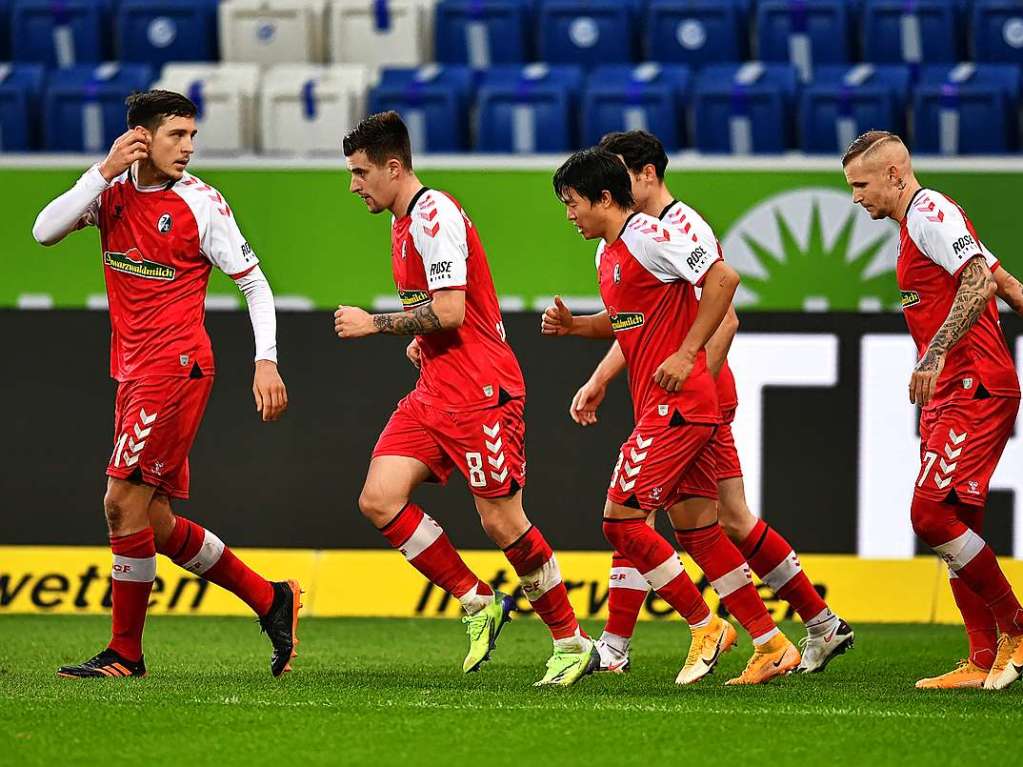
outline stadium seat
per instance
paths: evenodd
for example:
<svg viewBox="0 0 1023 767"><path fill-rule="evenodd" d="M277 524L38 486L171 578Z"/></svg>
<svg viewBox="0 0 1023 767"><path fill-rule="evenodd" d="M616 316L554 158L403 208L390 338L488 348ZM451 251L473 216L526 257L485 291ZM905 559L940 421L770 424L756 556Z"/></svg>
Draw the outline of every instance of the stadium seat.
<svg viewBox="0 0 1023 767"><path fill-rule="evenodd" d="M821 66L816 69L814 81L803 88L799 113L800 125L800 147L804 152L834 154L842 151L862 132L873 129L889 130L902 134L905 130L905 115L910 79L909 68L905 66L861 64L852 66Z"/></svg>
<svg viewBox="0 0 1023 767"><path fill-rule="evenodd" d="M529 61L529 9L525 0L441 0L436 9L435 24L435 44L436 60L442 63L468 65L480 70L495 64L514 64Z"/></svg>
<svg viewBox="0 0 1023 767"><path fill-rule="evenodd" d="M759 153L779 153L789 148L791 131L788 117L796 88L796 72L791 66L783 64L764 64L760 62L748 62L741 65L712 65L703 69L697 78L692 102L695 130L695 147L703 152L740 154Z"/></svg>
<svg viewBox="0 0 1023 767"><path fill-rule="evenodd" d="M152 79L150 68L144 65L120 65L116 63L106 63L96 66L81 65L52 72L44 99L44 115L45 145L48 150L99 153L105 152L117 137L126 130L125 108L124 101L132 92L147 89Z"/></svg>
<svg viewBox="0 0 1023 767"><path fill-rule="evenodd" d="M973 59L979 62L1001 62L1023 64L1023 0L974 0L971 19L972 39L970 52Z"/></svg>
<svg viewBox="0 0 1023 767"><path fill-rule="evenodd" d="M469 68L431 64L415 69L382 69L380 83L370 90L368 111L374 113L393 109L401 114L409 130L414 152L460 152L468 149L468 110L473 88L473 73Z"/></svg>
<svg viewBox="0 0 1023 767"><path fill-rule="evenodd" d="M643 29L643 54L648 60L666 63L683 63L694 67L712 63L734 62L741 61L747 56L747 36L742 4L734 0L651 0L647 7Z"/></svg>
<svg viewBox="0 0 1023 767"><path fill-rule="evenodd" d="M502 153L565 152L576 147L576 117L583 72L577 67L532 64L524 67L494 67L483 74L478 95L478 124L476 150L483 152Z"/></svg>
<svg viewBox="0 0 1023 767"><path fill-rule="evenodd" d="M218 10L218 22L221 56L224 61L256 63L266 65L282 63L323 62L325 54L325 0L228 0L220 4Z"/></svg>
<svg viewBox="0 0 1023 767"><path fill-rule="evenodd" d="M117 10L115 27L118 53L121 61L147 63L157 68L169 61L212 61L218 58L216 27L216 0L121 0Z"/></svg>
<svg viewBox="0 0 1023 767"><path fill-rule="evenodd" d="M634 61L634 22L636 11L635 5L619 0L541 0L538 23L539 31L539 59L550 64L574 64L592 68L603 64L626 63Z"/></svg>
<svg viewBox="0 0 1023 767"><path fill-rule="evenodd" d="M864 0L862 32L864 61L878 63L901 63L920 64L924 62L956 62L959 58L960 50L958 8L954 0Z"/></svg>
<svg viewBox="0 0 1023 767"><path fill-rule="evenodd" d="M952 67L942 66L924 67L915 93L913 108L915 132L914 149L920 153L959 154L997 154L1016 150L1019 144L1018 106L1020 94L1020 69L1012 65L962 63Z"/></svg>
<svg viewBox="0 0 1023 767"><path fill-rule="evenodd" d="M329 57L331 61L356 63L376 67L384 66L397 67L418 65L429 60L430 52L426 21L427 11L422 0L333 0L328 12L331 41Z"/></svg>
<svg viewBox="0 0 1023 767"><path fill-rule="evenodd" d="M185 94L195 102L198 108L197 122L198 134L196 141L197 151L202 154L236 154L255 151L257 144L257 102L260 84L260 67L255 64L233 63L172 63L164 66L159 81L152 87L163 88Z"/></svg>
<svg viewBox="0 0 1023 767"><path fill-rule="evenodd" d="M38 135L39 111L45 78L45 67L37 64L14 64L0 63L0 152L22 152L38 148Z"/></svg>
<svg viewBox="0 0 1023 767"><path fill-rule="evenodd" d="M604 134L614 131L642 129L650 131L659 137L669 152L682 147L685 106L689 88L690 70L682 65L666 66L648 63L634 67L612 66L596 68L590 75L583 99L582 118L582 137L584 145L596 145Z"/></svg>
<svg viewBox="0 0 1023 767"><path fill-rule="evenodd" d="M306 65L284 64L269 69L266 73L261 92L261 113L262 144L264 151L271 153L340 156L342 136L357 124L364 114L365 92L368 85L369 69L358 65Z"/></svg>
<svg viewBox="0 0 1023 767"><path fill-rule="evenodd" d="M759 61L788 62L795 66L803 83L813 80L813 68L820 64L840 64L849 60L850 37L850 10L847 0L761 0L757 7L757 44Z"/></svg>
<svg viewBox="0 0 1023 767"><path fill-rule="evenodd" d="M68 67L81 63L101 62L105 59L105 37L107 6L103 0L63 0L59 4L48 0L13 0L11 16L11 53L14 61L43 63L51 67Z"/></svg>

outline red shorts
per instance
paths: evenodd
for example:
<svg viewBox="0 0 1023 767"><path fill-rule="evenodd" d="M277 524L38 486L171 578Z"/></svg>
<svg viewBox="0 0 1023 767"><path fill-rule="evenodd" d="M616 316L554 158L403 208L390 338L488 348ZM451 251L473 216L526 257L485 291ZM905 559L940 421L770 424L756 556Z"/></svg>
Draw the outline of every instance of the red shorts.
<svg viewBox="0 0 1023 767"><path fill-rule="evenodd" d="M734 439L731 425L735 416L735 409L722 412L723 422L716 432L711 442L711 446L717 468L717 482L732 478L742 477L742 470Z"/></svg>
<svg viewBox="0 0 1023 767"><path fill-rule="evenodd" d="M475 411L455 412L426 406L410 395L401 400L378 440L372 454L374 458L387 455L411 457L427 465L437 481L444 485L455 468L465 476L472 495L483 498L502 498L513 494L525 485L524 422L524 400L520 398L511 400L500 406Z"/></svg>
<svg viewBox="0 0 1023 767"><path fill-rule="evenodd" d="M612 503L648 511L669 508L686 496L695 496L717 499L717 478L713 451L709 445L718 426L711 424L686 424L670 426L667 418L654 414L642 417L630 436L622 446L612 477L607 496Z"/></svg>
<svg viewBox="0 0 1023 767"><path fill-rule="evenodd" d="M189 498L189 467L188 456L203 416L213 384L213 376L194 378L161 376L145 378L119 383L116 394L114 446L106 472L108 476L121 479L136 477L172 498L185 499Z"/></svg>
<svg viewBox="0 0 1023 767"><path fill-rule="evenodd" d="M940 502L947 500L953 491L961 503L981 507L986 503L990 480L1013 429L1020 402L1017 398L990 397L982 399L954 400L939 408L922 413L920 423L921 445L921 469L917 478L915 493L918 497Z"/></svg>

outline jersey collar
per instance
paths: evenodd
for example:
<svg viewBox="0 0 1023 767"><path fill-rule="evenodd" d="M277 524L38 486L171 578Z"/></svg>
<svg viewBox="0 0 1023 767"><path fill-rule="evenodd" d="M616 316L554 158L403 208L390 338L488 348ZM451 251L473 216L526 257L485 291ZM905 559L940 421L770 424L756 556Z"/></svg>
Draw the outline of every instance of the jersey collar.
<svg viewBox="0 0 1023 767"><path fill-rule="evenodd" d="M625 221L620 231L614 241L621 239L621 238L632 219L640 213L637 211L635 211L629 215Z"/></svg>
<svg viewBox="0 0 1023 767"><path fill-rule="evenodd" d="M921 186L913 195L907 205L903 217L904 222L908 216L909 211L913 204L916 198L923 192L924 192L925 188Z"/></svg>
<svg viewBox="0 0 1023 767"><path fill-rule="evenodd" d="M430 191L430 187L423 186L418 190L409 203L405 215L410 217L414 209L421 196Z"/></svg>
<svg viewBox="0 0 1023 767"><path fill-rule="evenodd" d="M658 219L663 220L673 206L674 206L680 201L673 199L660 213L658 216Z"/></svg>

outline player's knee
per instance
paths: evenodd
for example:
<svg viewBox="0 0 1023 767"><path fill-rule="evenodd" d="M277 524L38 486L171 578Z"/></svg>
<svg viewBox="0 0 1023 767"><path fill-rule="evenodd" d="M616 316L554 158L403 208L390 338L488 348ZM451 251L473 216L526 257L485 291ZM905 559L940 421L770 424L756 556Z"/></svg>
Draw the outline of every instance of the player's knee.
<svg viewBox="0 0 1023 767"><path fill-rule="evenodd" d="M953 509L947 504L915 496L911 508L911 521L915 534L929 545L934 546L947 542L950 530L954 521Z"/></svg>
<svg viewBox="0 0 1023 767"><path fill-rule="evenodd" d="M104 497L104 512L109 530L113 533L125 526L128 520L128 511L121 499L115 493L108 491Z"/></svg>
<svg viewBox="0 0 1023 767"><path fill-rule="evenodd" d="M366 486L359 497L359 508L364 517L378 528L389 522L404 505L406 501L392 497L392 495L377 488Z"/></svg>

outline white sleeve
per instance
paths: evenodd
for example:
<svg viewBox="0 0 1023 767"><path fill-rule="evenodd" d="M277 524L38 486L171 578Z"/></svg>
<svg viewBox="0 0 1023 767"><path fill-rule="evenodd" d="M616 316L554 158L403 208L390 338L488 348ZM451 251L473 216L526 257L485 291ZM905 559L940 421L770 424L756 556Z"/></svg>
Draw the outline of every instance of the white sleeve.
<svg viewBox="0 0 1023 767"><path fill-rule="evenodd" d="M276 334L276 319L273 293L267 279L258 265L234 281L245 297L247 304L254 335L256 352L255 360L269 360L277 363Z"/></svg>
<svg viewBox="0 0 1023 767"><path fill-rule="evenodd" d="M465 220L458 208L450 199L440 193L430 193L428 198L421 200L415 207L411 229L413 242L422 259L430 292L445 289L457 289L466 287L468 250Z"/></svg>
<svg viewBox="0 0 1023 767"><path fill-rule="evenodd" d="M633 255L642 262L646 269L663 282L683 280L697 286L701 285L709 269L720 257L717 242L708 225L695 226L687 233L677 228L666 225L649 215L640 220L634 220L622 235Z"/></svg>
<svg viewBox="0 0 1023 767"><path fill-rule="evenodd" d="M990 268L998 262L970 232L960 208L943 196L929 190L914 199L907 224L910 236L923 254L953 276L957 276L964 265L976 256L983 256Z"/></svg>
<svg viewBox="0 0 1023 767"><path fill-rule="evenodd" d="M202 234L200 245L202 252L211 262L227 275L232 277L243 274L260 262L240 231L232 212L226 201L211 187L210 192L206 197L205 209L207 218L205 229Z"/></svg>
<svg viewBox="0 0 1023 767"><path fill-rule="evenodd" d="M72 188L49 203L37 216L32 231L34 239L42 245L51 245L57 243L73 231L88 225L96 225L101 195L110 185L98 170L98 165L94 165L82 175Z"/></svg>

